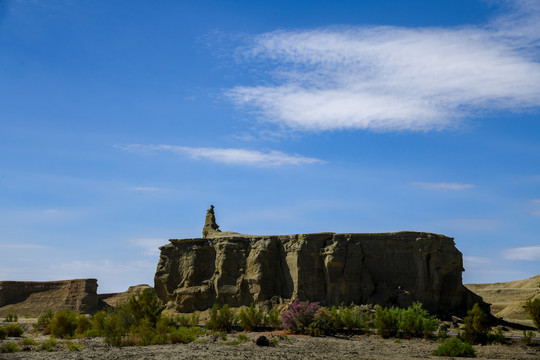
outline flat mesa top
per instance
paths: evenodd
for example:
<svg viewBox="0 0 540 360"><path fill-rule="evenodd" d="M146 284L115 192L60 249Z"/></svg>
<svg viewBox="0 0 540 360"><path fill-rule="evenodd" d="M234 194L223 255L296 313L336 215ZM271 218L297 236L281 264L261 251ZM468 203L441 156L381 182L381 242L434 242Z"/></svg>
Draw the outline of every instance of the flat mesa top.
<svg viewBox="0 0 540 360"><path fill-rule="evenodd" d="M444 235L432 233L415 231L400 231L398 232L376 233L340 233L328 232L312 233L298 234L276 235L253 235L230 232L219 232L213 233L206 237L202 238L170 239L170 243L179 243L196 242L217 240L264 239L295 239L304 238L308 241L323 238L333 238L337 237L342 238L354 237L368 239L370 238L375 239L389 238L398 239L405 239L409 240L414 239L447 239L452 240L454 239Z"/></svg>

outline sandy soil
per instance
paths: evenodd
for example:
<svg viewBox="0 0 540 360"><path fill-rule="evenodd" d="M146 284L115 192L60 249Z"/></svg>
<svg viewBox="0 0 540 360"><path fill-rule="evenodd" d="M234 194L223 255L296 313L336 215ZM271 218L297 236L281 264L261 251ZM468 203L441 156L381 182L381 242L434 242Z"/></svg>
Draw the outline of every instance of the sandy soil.
<svg viewBox="0 0 540 360"><path fill-rule="evenodd" d="M81 344L83 349L79 352L70 351L61 345L55 352L47 352L25 351L16 353L4 354L0 353L0 359L147 359L251 359L391 359L395 360L420 358L427 359L445 359L430 354L440 345L436 341L417 339L396 341L392 339L383 339L375 335L367 335L347 337L324 337L316 338L304 336L294 336L280 337L279 343L273 347L260 347L255 344L255 340L261 333L249 333L248 337L252 340L236 345L225 345L225 343L235 339L236 335L230 335L226 341L216 337L206 336L198 339L204 343L115 348L107 345L100 339L78 339L73 341ZM511 345L499 345L475 346L479 359L540 359L540 346L525 346L517 342ZM276 335L267 333L266 337L271 338Z"/></svg>

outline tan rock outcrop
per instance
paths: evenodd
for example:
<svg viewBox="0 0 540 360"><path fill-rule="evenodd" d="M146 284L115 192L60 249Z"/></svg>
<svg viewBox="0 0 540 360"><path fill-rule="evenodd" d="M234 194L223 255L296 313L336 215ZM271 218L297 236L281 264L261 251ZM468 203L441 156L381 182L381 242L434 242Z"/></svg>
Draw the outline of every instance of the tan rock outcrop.
<svg viewBox="0 0 540 360"><path fill-rule="evenodd" d="M23 281L0 281L0 316L2 316L8 311L14 311L19 314L23 315L29 313L36 317L50 309L54 311L65 310L74 310L80 313L91 313L96 311L98 307L97 283L97 279L77 279L73 280L49 281L45 282Z"/></svg>
<svg viewBox="0 0 540 360"><path fill-rule="evenodd" d="M130 286L127 291L118 293L112 293L98 294L99 299L109 306L114 307L118 304L129 300L133 296L146 289L151 289L153 288L146 284L142 284L140 285Z"/></svg>
<svg viewBox="0 0 540 360"><path fill-rule="evenodd" d="M270 236L258 236L212 232L205 238L174 240L162 247L155 277L155 290L159 298L167 304L168 309L183 312L207 309L215 303L226 304L233 307L273 300L287 300L297 298L302 300L317 301L324 305L375 303L377 304L406 306L418 300L432 312L443 315L462 314L476 302L485 305L480 298L465 288L462 283L462 254L456 249L453 239L442 235L419 232L348 234L323 233Z"/></svg>
<svg viewBox="0 0 540 360"><path fill-rule="evenodd" d="M467 288L483 298L483 300L491 304L491 312L494 316L508 321L521 323L532 326L534 324L524 308L525 302L530 299L540 298L540 275L527 279L507 282L476 284L465 284Z"/></svg>

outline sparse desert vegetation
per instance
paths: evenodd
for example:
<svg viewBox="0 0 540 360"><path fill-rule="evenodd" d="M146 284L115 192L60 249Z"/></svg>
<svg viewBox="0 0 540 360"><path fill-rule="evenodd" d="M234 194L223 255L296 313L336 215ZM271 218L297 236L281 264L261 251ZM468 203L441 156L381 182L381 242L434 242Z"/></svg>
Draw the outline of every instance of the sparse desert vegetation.
<svg viewBox="0 0 540 360"><path fill-rule="evenodd" d="M284 308L263 311L254 305L237 309L215 305L201 322L201 313L171 315L163 312L164 306L149 288L108 310L97 312L90 318L72 311L46 312L37 319L33 327L26 326L26 331L18 324L10 324L0 328L6 336L0 345L3 355L17 358L63 358L72 352L83 358L87 354L97 354L135 358L142 358L149 354L160 354L165 359L176 346L186 346L192 356L230 358L228 349L240 349L235 354L244 353L248 357L259 358L264 356L296 359L308 356L305 347L330 349L334 352L312 350L310 357L319 358L337 357L342 358L383 358L391 357L398 359L424 355L425 357L452 356L482 357L492 350L498 353L512 353L515 359L533 359L540 354L540 347L535 345L534 333L525 332L521 342L506 338L501 328L492 329L487 321L487 317L478 306L473 307L464 319L462 329L456 328L449 332L446 325L440 326L441 322L416 303L407 308L356 305L333 307L322 307L318 304L296 300ZM476 344L490 344L480 348ZM19 341L13 340L18 335Z"/></svg>

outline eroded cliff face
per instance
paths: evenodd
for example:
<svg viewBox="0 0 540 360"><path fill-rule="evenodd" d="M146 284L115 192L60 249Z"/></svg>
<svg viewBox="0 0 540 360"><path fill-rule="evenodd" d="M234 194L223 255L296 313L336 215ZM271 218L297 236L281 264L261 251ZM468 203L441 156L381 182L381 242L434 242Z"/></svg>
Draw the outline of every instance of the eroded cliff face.
<svg viewBox="0 0 540 360"><path fill-rule="evenodd" d="M46 282L24 281L0 281L0 316L2 316L8 311L14 311L19 314L31 313L34 317L39 315L50 309L54 311L65 310L74 310L81 313L92 313L98 310L97 279L76 279L74 280L48 281Z"/></svg>
<svg viewBox="0 0 540 360"><path fill-rule="evenodd" d="M359 233L347 234L324 233L270 236L257 236L214 232L206 238L175 240L160 248L161 254L155 277L155 290L161 300L167 304L168 309L183 312L207 309L215 303L226 304L234 307L271 300L287 300L297 298L302 300L317 301L323 305L360 304L367 303L405 306L420 300L429 311L442 315L462 314L476 302L483 303L482 299L462 286L462 255L456 248L452 238L441 235L419 232L407 232L364 234Z"/></svg>

